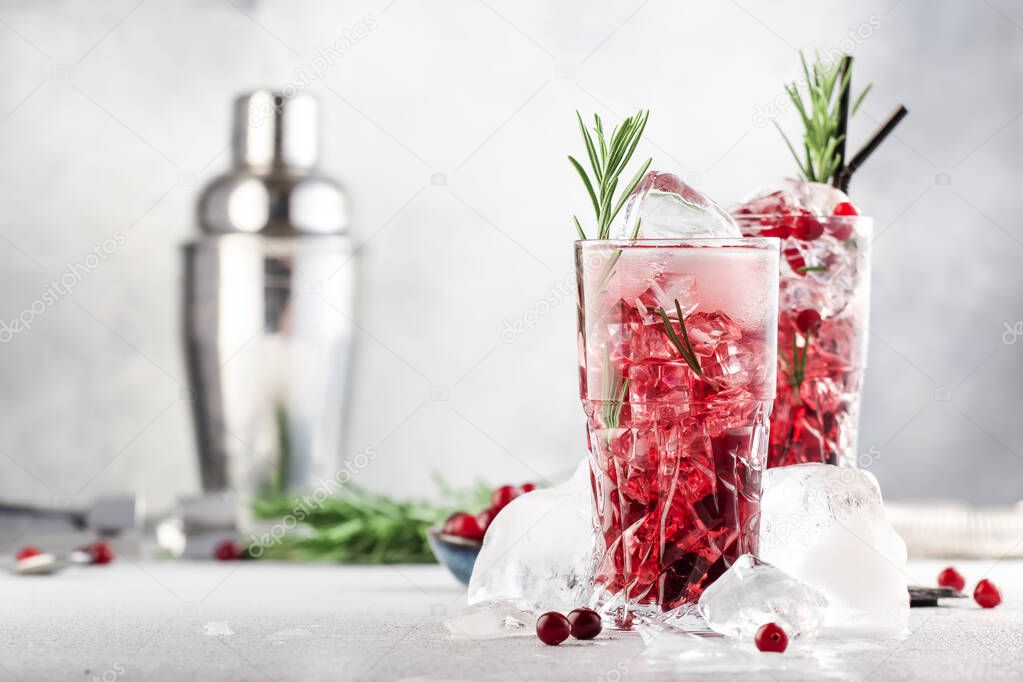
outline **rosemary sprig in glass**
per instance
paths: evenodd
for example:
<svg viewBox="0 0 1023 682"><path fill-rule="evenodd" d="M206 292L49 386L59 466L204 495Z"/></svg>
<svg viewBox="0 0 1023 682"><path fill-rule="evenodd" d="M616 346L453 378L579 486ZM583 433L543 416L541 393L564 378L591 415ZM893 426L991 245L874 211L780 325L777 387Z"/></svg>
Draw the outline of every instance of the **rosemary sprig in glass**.
<svg viewBox="0 0 1023 682"><path fill-rule="evenodd" d="M623 121L611 131L610 137L606 136L602 120L595 113L593 131L588 130L580 114L576 111L579 128L583 138L592 174L592 179L580 162L571 155L568 159L582 180L594 209L598 239L607 239L613 222L649 167L652 159L648 159L615 198L621 175L629 163L646 126L649 112L641 110ZM572 216L580 240L589 238L577 217Z"/></svg>
<svg viewBox="0 0 1023 682"><path fill-rule="evenodd" d="M675 299L674 304L682 336L681 338L676 334L666 311L662 307L655 310L662 320L663 330L684 360L698 377L705 379L701 365L689 339L679 299Z"/></svg>
<svg viewBox="0 0 1023 682"><path fill-rule="evenodd" d="M610 429L615 429L619 427L622 409L624 405L630 379L623 377L611 363L609 351L605 346L605 354L604 371L602 377L602 395L604 399L602 403L602 411L605 428Z"/></svg>
<svg viewBox="0 0 1023 682"><path fill-rule="evenodd" d="M805 101L796 83L785 84L785 90L799 114L804 128L803 141L803 156L797 153L794 146L777 122L773 121L798 165L803 180L826 183L830 181L842 164L842 155L839 148L844 139L839 123L842 98L849 86L851 71L842 72L840 63L828 64L822 61L819 55L811 68L801 51L800 57L806 85L807 97ZM870 89L869 84L857 97L850 109L850 116L856 113Z"/></svg>
<svg viewBox="0 0 1023 682"><path fill-rule="evenodd" d="M778 354L785 367L784 376L792 389L794 396L799 397L801 387L805 379L807 355L810 344L810 338L812 334L812 328L808 328L803 335L803 344L801 348L798 344L798 334L793 334L792 350L790 358L783 352Z"/></svg>

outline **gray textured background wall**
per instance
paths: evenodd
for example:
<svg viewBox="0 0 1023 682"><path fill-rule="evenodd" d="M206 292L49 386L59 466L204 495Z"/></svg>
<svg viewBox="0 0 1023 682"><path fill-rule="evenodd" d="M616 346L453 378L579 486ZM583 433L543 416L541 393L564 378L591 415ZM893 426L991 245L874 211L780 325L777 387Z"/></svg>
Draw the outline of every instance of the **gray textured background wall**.
<svg viewBox="0 0 1023 682"><path fill-rule="evenodd" d="M573 293L562 286L571 269L571 211L584 209L584 197L563 156L579 147L572 111L596 111L610 118L644 106L653 110L644 150L725 204L793 170L770 119L783 99L782 83L797 76L797 48L852 48L858 85L876 83L852 130L853 146L901 101L913 112L852 185L855 201L876 218L874 306L861 444L889 497L960 497L983 503L1018 501L1023 491L1023 346L1013 328L1023 317L1023 229L1020 225L1023 145L1023 8L1007 0L943 3L906 0L875 2L500 2L492 0L324 2L130 1L102 2L0 2L0 269L0 320L10 320L39 299L47 283L112 237L118 244L73 290L36 315L31 328L0 346L0 498L45 504L62 495L78 506L100 491L140 488L159 508L198 486L178 339L179 245L191 232L197 187L227 166L228 100L241 89L290 84L343 36L362 36L309 82L325 108L325 167L349 186L356 204L355 238L365 243L359 363L350 442L353 452L369 444L381 454L358 478L370 487L401 494L432 493L429 474L438 469L454 482L525 480L566 470L583 452L583 421L576 393ZM504 323L542 312L533 330L506 344ZM537 305L553 291L554 306Z"/></svg>

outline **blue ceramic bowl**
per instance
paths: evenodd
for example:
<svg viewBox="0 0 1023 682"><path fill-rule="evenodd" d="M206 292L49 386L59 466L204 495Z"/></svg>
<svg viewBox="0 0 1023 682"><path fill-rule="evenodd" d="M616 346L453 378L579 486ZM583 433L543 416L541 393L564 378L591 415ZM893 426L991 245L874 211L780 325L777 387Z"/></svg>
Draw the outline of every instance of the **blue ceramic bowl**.
<svg viewBox="0 0 1023 682"><path fill-rule="evenodd" d="M428 532L428 542L438 562L445 566L461 583L468 584L477 557L483 543L444 533L431 528Z"/></svg>

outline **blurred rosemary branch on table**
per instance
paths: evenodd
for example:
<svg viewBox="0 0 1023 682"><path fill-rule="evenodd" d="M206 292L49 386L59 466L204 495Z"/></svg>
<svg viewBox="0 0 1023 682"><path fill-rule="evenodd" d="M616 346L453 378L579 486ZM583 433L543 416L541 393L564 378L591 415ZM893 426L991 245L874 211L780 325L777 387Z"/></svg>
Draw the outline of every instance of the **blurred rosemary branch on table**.
<svg viewBox="0 0 1023 682"><path fill-rule="evenodd" d="M427 542L427 529L443 523L454 511L482 509L489 504L491 489L481 481L466 489L454 489L438 477L434 477L445 501L439 504L421 500L398 500L385 495L368 491L352 483L343 484L340 490L319 502L310 498L279 496L258 500L252 505L255 517L272 524L290 518L298 523L285 533L275 535L270 542L262 543L260 558L294 560L323 560L354 564L431 563L436 562Z"/></svg>

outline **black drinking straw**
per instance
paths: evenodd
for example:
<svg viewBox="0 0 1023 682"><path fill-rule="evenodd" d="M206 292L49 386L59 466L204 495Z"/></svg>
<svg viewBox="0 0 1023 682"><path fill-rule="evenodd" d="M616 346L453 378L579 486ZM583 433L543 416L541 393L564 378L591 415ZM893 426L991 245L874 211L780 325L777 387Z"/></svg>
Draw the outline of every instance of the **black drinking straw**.
<svg viewBox="0 0 1023 682"><path fill-rule="evenodd" d="M837 77L840 89L840 96L836 135L839 141L836 151L838 163L833 178L833 186L838 187L844 170L845 160L846 140L848 128L849 108L849 102L851 87L851 69L853 57L847 54L842 59Z"/></svg>
<svg viewBox="0 0 1023 682"><path fill-rule="evenodd" d="M895 112L880 127L869 140L843 168L836 176L835 186L847 193L852 174L858 169L893 130L897 125L909 112L904 105L899 105Z"/></svg>

